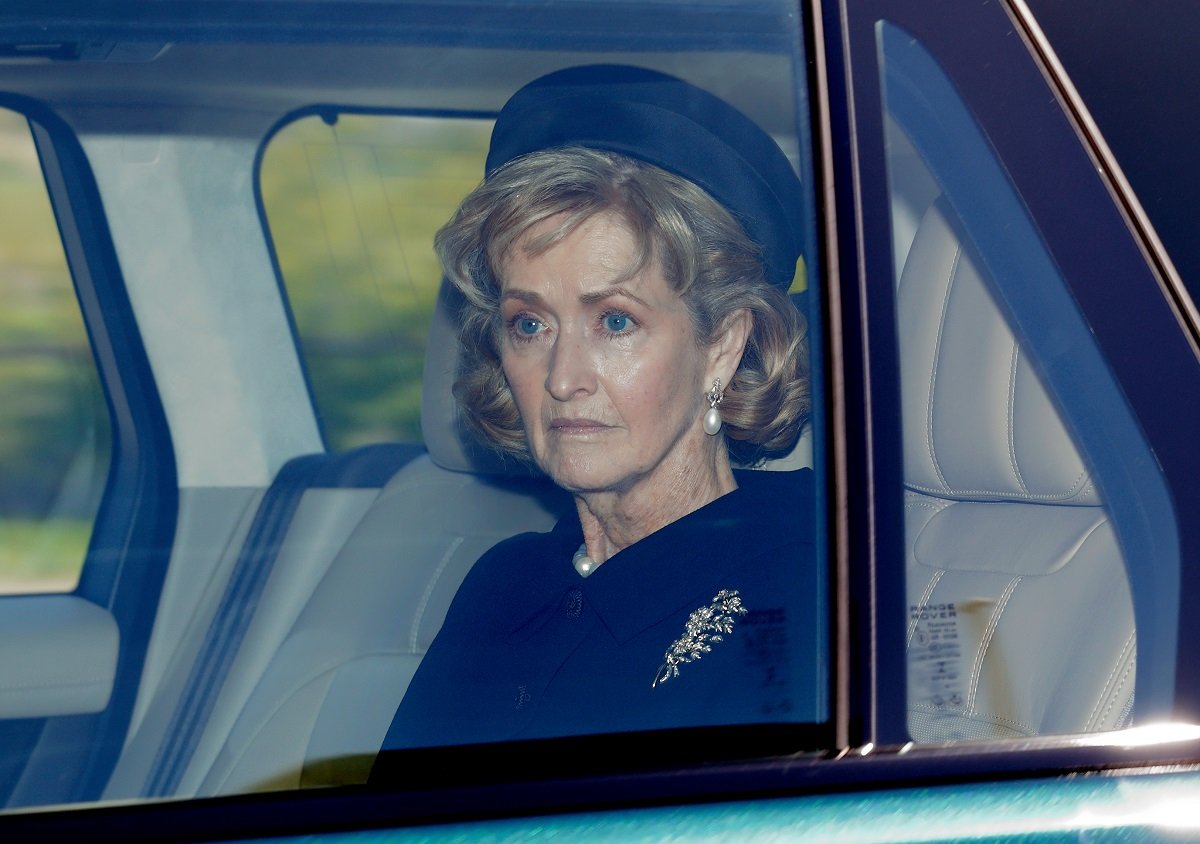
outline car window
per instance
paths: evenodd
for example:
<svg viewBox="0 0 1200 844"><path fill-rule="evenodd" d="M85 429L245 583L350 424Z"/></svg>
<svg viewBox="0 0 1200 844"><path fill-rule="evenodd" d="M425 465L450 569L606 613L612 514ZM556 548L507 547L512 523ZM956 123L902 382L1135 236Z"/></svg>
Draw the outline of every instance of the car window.
<svg viewBox="0 0 1200 844"><path fill-rule="evenodd" d="M1148 568L1178 573L1171 507L1156 507L1158 547L1145 535L1142 517L1129 515L1130 502L1167 501L1160 475L1131 486L1119 463L1148 461L1149 449L1098 351L1031 214L952 83L922 44L889 22L878 24L897 300L903 426L907 580L908 725L912 738L924 742L1021 737L1118 729L1134 723L1139 697L1154 695L1148 677L1138 670L1139 646L1150 640L1134 601L1170 600L1170 592L1153 594L1141 580ZM1121 433L1098 438L1097 426Z"/></svg>
<svg viewBox="0 0 1200 844"><path fill-rule="evenodd" d="M0 265L5 305L0 311L0 432L0 594L71 591L78 579L109 467L111 449L108 414L27 118L17 112L0 108Z"/></svg>
<svg viewBox="0 0 1200 844"><path fill-rule="evenodd" d="M681 538L651 555L672 565L652 583L633 574L610 598L608 617L579 584L578 543L553 560L555 599L502 636L473 636L441 663L470 678L493 666L482 648L557 624L568 637L578 619L624 643L644 633L613 620L637 606L649 621L633 682L646 707L598 706L589 721L568 710L538 733L491 732L477 757L496 769L515 740L562 739L630 733L675 755L692 753L685 729L712 729L702 746L720 758L830 749L834 663L826 532L825 379L817 188L801 22L792 3L596 4L565 0L548 4L515 29L508 6L461 4L299 4L328 15L280 32L260 5L221 7L229 26L208 28L191 15L137 20L131 38L44 51L44 31L12 61L0 50L0 91L37 98L55 119L53 195L73 268L92 271L82 298L118 423L114 462L128 469L99 508L103 527L75 603L0 604L0 627L25 634L25 608L46 628L28 662L58 667L56 695L27 693L0 724L0 798L8 808L55 803L213 796L365 781L411 684L480 559L516 536L548 535L578 514L570 494L542 473L467 436L455 398L460 310L432 250L433 236L480 178L492 123L507 99L533 79L564 68L615 63L673 76L726 101L764 131L795 190L784 206L798 253L771 271L785 330L773 339L793 362L808 358L811 394L779 402L791 414L767 461L747 448L737 467L738 491L759 489L744 515L769 519L787 535L751 529L709 544ZM657 403L673 396L700 421L722 403L722 427L734 425L736 405L713 379L681 389L677 368L666 367L642 398L647 430L661 434ZM516 675L500 697L504 713L435 743L473 745L478 731L537 710L537 682ZM513 577L485 601L498 605L539 596L541 585ZM731 561L753 542L769 565L739 569ZM660 345L697 368L701 343ZM693 692L696 680L725 665L741 673ZM717 509L691 519L707 529L734 524ZM475 699L447 686L446 707ZM76 429L63 438L78 450L91 435ZM437 767L470 777L475 765ZM68 341L39 339L38 352Z"/></svg>
<svg viewBox="0 0 1200 844"><path fill-rule="evenodd" d="M457 371L440 372L428 363L455 349L456 315L442 303L434 314L442 272L432 249L433 235L450 218L458 203L479 182L492 121L467 112L419 115L364 113L324 106L285 123L266 143L259 172L262 203L283 285L292 311L315 402L331 452L339 452L374 442L422 440L434 466L492 475L488 486L506 488L505 477L528 472L518 465L477 458L480 444L456 426L461 413L449 396ZM730 708L730 719L819 724L825 720L828 671L821 653L827 620L820 607L823 572L800 560L808 603L801 626L788 633L782 611L748 610L744 657L763 668L769 703L755 716ZM433 564L437 585L435 620L440 618L458 580L482 549L477 526L488 510L507 517L507 533L554 524L541 515L534 521L486 488L462 490L453 502L469 546L450 549L454 562L414 554L408 579L423 577L422 567ZM808 423L802 444L767 468L796 469L812 465L812 425ZM470 743L494 734L489 723L462 723L438 741ZM633 729L670 726L674 723L649 714L611 721ZM551 729L550 736L602 729L595 720L580 720L577 728L568 717ZM797 500L797 518L807 535L816 522L810 498ZM413 635L418 648L428 647L438 628L421 620ZM518 678L515 693L523 709L538 691ZM715 628L697 632L696 654L708 652L710 635L723 635ZM793 136L779 141L802 169L801 149ZM428 498L436 502L441 481L436 471L428 471ZM789 289L804 291L807 263L802 261ZM787 307L809 310L816 337L816 312L804 296ZM406 509L397 505L392 529L405 529ZM456 660L472 661L474 646L460 644ZM553 517L570 512L561 495ZM702 63L724 68L729 60L714 57ZM555 492L544 480L536 480L543 494ZM703 719L722 722L718 708ZM675 726L694 726L679 714ZM680 584L660 587L675 595ZM422 403L422 391L431 391L434 397ZM451 413L440 422L439 408Z"/></svg>
<svg viewBox="0 0 1200 844"><path fill-rule="evenodd" d="M338 451L373 441L420 441L421 374L425 345L442 272L433 251L433 234L480 178L490 125L488 120L329 112L300 116L275 132L263 153L259 181L268 229L291 306L314 397L330 447Z"/></svg>

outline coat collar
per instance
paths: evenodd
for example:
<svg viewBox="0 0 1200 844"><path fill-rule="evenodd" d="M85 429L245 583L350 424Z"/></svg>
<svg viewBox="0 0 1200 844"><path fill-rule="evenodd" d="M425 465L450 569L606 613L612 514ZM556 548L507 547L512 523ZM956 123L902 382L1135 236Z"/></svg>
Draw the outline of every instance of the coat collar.
<svg viewBox="0 0 1200 844"><path fill-rule="evenodd" d="M581 589L586 600L619 642L624 642L670 616L708 604L720 589L738 589L740 581L755 577L743 566L771 549L803 539L811 507L804 507L812 482L811 470L795 472L735 471L738 488L674 522L614 555L585 580L570 572L574 588ZM561 565L569 567L572 554L582 540L582 531L576 514L560 520L553 533L556 549L568 549Z"/></svg>

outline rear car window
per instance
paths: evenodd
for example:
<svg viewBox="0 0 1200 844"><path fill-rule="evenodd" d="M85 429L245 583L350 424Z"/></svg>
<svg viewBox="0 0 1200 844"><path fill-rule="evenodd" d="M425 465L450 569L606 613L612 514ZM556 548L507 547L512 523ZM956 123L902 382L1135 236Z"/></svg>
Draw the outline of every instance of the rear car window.
<svg viewBox="0 0 1200 844"><path fill-rule="evenodd" d="M491 120L328 111L300 116L282 126L266 146L260 170L262 203L281 276L287 291L314 398L329 446L338 451L371 442L420 440L421 370L429 324L442 274L432 247L434 233L481 177Z"/></svg>
<svg viewBox="0 0 1200 844"><path fill-rule="evenodd" d="M69 591L78 580L108 469L110 454L110 432L106 408L27 117L0 107L0 255L0 281L5 305L0 311L0 594Z"/></svg>

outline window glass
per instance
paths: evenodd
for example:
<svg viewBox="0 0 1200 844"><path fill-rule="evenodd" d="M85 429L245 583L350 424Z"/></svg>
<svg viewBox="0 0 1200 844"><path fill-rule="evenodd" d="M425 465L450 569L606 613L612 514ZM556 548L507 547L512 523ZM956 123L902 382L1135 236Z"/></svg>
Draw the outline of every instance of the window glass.
<svg viewBox="0 0 1200 844"><path fill-rule="evenodd" d="M435 232L450 218L461 199L479 183L493 120L449 114L440 117L324 110L295 119L272 136L263 154L260 175L262 203L330 450L341 451L370 442L421 439L421 376L431 317L443 273L431 246ZM704 597L719 627L698 627L692 640L680 639L680 646L701 648L681 661L689 663L736 626L746 631L737 641L739 659L757 666L761 711L736 706L704 716L703 723L767 721L817 723L826 719L826 663L822 655L827 620L822 603L824 571L816 562L815 507L806 493L798 517L812 558L804 561L802 623L789 618L783 606L749 608L743 625L731 599ZM648 709L605 721L560 719L535 736L677 725ZM429 741L474 742L515 733L486 719L470 725L460 718L459 727ZM814 308L805 273L815 256L807 255L791 278L789 310ZM466 531L481 517L473 509L512 506L468 493L454 500ZM784 470L813 466L811 423L797 449L767 467ZM516 700L533 699L544 692L535 676L514 685ZM794 134L778 138L793 168L805 169ZM674 602L685 600L686 583L665 582L658 587ZM556 493L555 515L572 512L569 497L544 484L543 491ZM663 658L646 670L681 676L673 661ZM453 347L454 324L434 323L447 335L438 342ZM780 482L779 495L797 494L781 475L764 471ZM516 512L511 525L546 528L554 522L525 523ZM573 617L554 635L571 642ZM789 95L786 79L769 96L775 101ZM428 443L434 461L445 462L440 444ZM472 648L457 640L462 660L473 660ZM584 618L593 618L585 593L579 592ZM793 579L775 594L790 593L800 580ZM448 393L449 382L423 385ZM802 236L812 242L812 218ZM510 599L526 603L534 598L514 594ZM713 59L707 73L725 62ZM696 726L695 713L682 725ZM478 553L461 554L468 564Z"/></svg>
<svg viewBox="0 0 1200 844"><path fill-rule="evenodd" d="M5 305L0 311L0 593L66 591L74 587L81 569L109 465L109 426L106 408L29 126L23 115L0 108L0 256L0 279Z"/></svg>
<svg viewBox="0 0 1200 844"><path fill-rule="evenodd" d="M420 441L421 372L427 333L442 273L433 250L433 234L481 177L491 120L342 113L331 116L311 114L286 125L272 138L265 151L260 173L262 199L281 274L289 297L314 396L331 449L339 450L376 441Z"/></svg>
<svg viewBox="0 0 1200 844"><path fill-rule="evenodd" d="M1175 553L1149 554L1143 516L1129 516L1138 499L1164 501L1161 477L1131 490L1121 461L1150 462L1146 445L1019 194L948 78L921 44L887 22L878 26L895 264L903 421L907 568L908 723L917 741L1007 738L1116 729L1132 723L1143 610L1155 600L1144 570L1178 571ZM1169 504L1159 513L1155 531L1168 547L1175 531Z"/></svg>
<svg viewBox="0 0 1200 844"><path fill-rule="evenodd" d="M29 694L0 714L0 803L5 808L83 801L203 797L364 781L384 747L404 770L508 782L508 740L545 739L547 773L560 762L592 772L827 749L832 741L832 652L824 448L818 232L803 32L793 1L671 4L553 0L527 16L490 2L344 4L319 0L282 30L261 16L262 4L235 4L159 23L169 48L113 35L81 60L0 59L0 93L37 98L56 118L45 165L54 198L62 185L73 214L60 217L72 266L92 270L93 284L76 272L105 372L116 420L132 417L129 437L115 424L115 479L102 513L146 516L138 545L120 519L102 520L91 553L113 566L88 566L78 595L6 602L0 620L17 628L24 608L50 631L27 676L53 664L61 695ZM530 81L561 69L613 63L673 76L743 111L781 181L734 182L784 213L759 222L784 229L769 283L774 371L765 363L734 387L747 309L713 306L731 333L719 388L691 317L659 273L654 297L609 283L566 300L578 309L623 296L626 310L590 314L591 338L613 355L638 328L638 304L672 327L656 334L651 380L622 385L657 467L682 428L713 471L701 493L661 473L639 536L641 565L620 565L614 549L591 574L571 490L514 456L502 460L461 430L453 398L460 317L432 249L434 236L480 179L492 124L505 102ZM469 745L427 766L416 742L386 743L402 703L431 663L442 673L410 725L428 745ZM729 276L744 284L758 252L702 194L684 191L741 251ZM779 388L758 415L737 416L736 393L765 371ZM616 463L636 481L643 452L622 445L597 450L596 472ZM606 395L569 425L622 430ZM717 458L766 431L772 460L760 464L749 446L732 469ZM696 157L700 170L743 163L736 151ZM174 463L140 448L144 429L173 450ZM7 413L32 412L34 389L21 383ZM578 736L599 750L565 758L559 738ZM534 542L541 550L495 565L513 542ZM15 344L39 352L68 345L56 335ZM603 272L632 265L625 252L593 261ZM82 427L61 437L75 449L90 440ZM553 662L586 652L589 662L567 665L561 676ZM546 646L526 661L518 648L535 638ZM81 331L70 361L88 361ZM44 416L27 425L41 437L51 429ZM475 717L459 719L453 707L478 705ZM725 430L704 432L712 409ZM540 397L547 377L524 380Z"/></svg>
<svg viewBox="0 0 1200 844"><path fill-rule="evenodd" d="M451 376L421 384L427 343L431 349L455 349L458 313L444 309L432 316L443 275L431 243L465 195L479 183L493 122L471 111L391 113L322 107L286 123L266 142L259 175L263 210L328 446L336 453L369 443L424 441L429 457L437 466L490 475L486 487L467 487L440 504L457 515L468 544L448 548L444 556L412 553L413 578L429 564L437 567L413 627L412 646L421 653L440 635L439 670L487 652L490 672L477 668L455 682L468 688L485 676L492 685L454 697L461 701L490 700L506 655L493 652L496 638L467 628L461 609L451 633L437 627L451 601L477 600L481 588L491 605L513 603L529 613L532 602L550 600L568 585L553 578L506 596L476 584L465 599L453 587L495 541L475 534L492 515L512 511L504 530L486 529L491 537L546 530L575 509L571 497L539 477L527 490L539 492L547 512L495 496L525 471L513 460L476 459L477 441L461 430L446 431L456 417L422 420L421 390L437 392L449 408ZM666 671L665 685L690 671L665 654L673 644L690 650L682 665L713 648L722 660L733 658L763 687L748 698L701 713L678 703L669 717L653 707L606 707L608 718L555 716L530 729L507 723L515 714L455 716L453 731L417 726L386 746L395 749L434 744L721 723L798 723L823 727L828 715L827 609L820 505L811 492L822 487L808 472L753 472L780 486L770 497L796 499L777 515L800 526L806 558L788 563L800 566L742 615L721 588L699 597L687 593L689 578L668 577L655 588L667 601L712 614L718 627L658 632L647 684ZM809 290L808 275L818 267L804 91L797 91L785 56L763 54L741 59L717 53L648 61L619 55L608 60L647 65L700 81L761 121L783 153L784 166L802 175L795 210L804 255L788 269L788 312L808 316L805 347L818 348L818 298ZM574 642L575 617L599 624L589 591L575 590L575 616L538 621L535 639ZM554 700L548 677L532 669L530 678L515 677L501 696L519 701L517 721L545 695ZM759 468L796 471L813 467L820 415L814 413L797 448ZM449 682L434 690L426 677L417 713L446 710ZM488 94L494 111L525 82L553 67L516 74L511 84ZM730 646L709 645L710 636L728 637L734 626L745 632ZM423 530L396 506L395 529ZM442 480L431 472L427 502L438 503ZM672 391L655 388L647 401L666 402ZM598 639L590 634L578 653L590 653ZM555 62L564 67L596 61L575 58ZM813 378L812 403L820 403L821 386ZM551 322L557 315L540 314L532 323ZM405 705L419 699L409 688ZM404 470L419 485L423 476ZM450 437L465 441L447 448Z"/></svg>

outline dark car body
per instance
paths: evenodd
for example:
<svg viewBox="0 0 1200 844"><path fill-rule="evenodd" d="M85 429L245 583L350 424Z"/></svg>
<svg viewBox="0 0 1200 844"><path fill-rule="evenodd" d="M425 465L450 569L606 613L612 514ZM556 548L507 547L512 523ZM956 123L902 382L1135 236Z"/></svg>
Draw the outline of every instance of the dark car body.
<svg viewBox="0 0 1200 844"><path fill-rule="evenodd" d="M16 466L0 519L50 526L87 523L72 584L16 586L0 600L1 835L216 840L305 835L337 840L782 838L878 841L1195 835L1200 802L1200 455L1190 421L1200 409L1200 268L1191 234L1198 168L1157 93L1175 93L1186 116L1197 76L1177 58L1196 22L1187 10L1015 0L399 2L117 0L0 6L0 98L43 185L82 327L75 340L27 339L25 322L0 328L0 348L27 369L46 358L82 361L97 385L86 412L104 420L56 435L65 458L23 443L45 421L13 420L0 464ZM473 451L437 452L453 411L436 340L451 336L431 255L416 252L475 182L491 119L520 84L559 66L613 60L667 69L725 96L771 133L793 160L806 190L807 249L792 292L809 319L815 409L805 441L822 495L808 519L819 549L825 614L805 621L819 631L822 718L621 733L389 752L375 762L379 737L455 591L449 576L517 524L547 530L563 506L536 478L506 476ZM968 285L953 275L941 299L913 303L918 253L939 213L955 259L974 265L970 320L953 323ZM90 502L65 510L72 466L97 464ZM986 442L999 441L1006 484L974 486ZM0 252L7 302L40 283ZM401 593L394 573L410 547L427 562ZM1067 494L1038 488L1042 473L1087 478ZM993 369L1009 377L996 396L971 392ZM14 375L11 405L41 396ZM29 206L0 202L13 231ZM928 367L913 350L936 333ZM991 431L988 400L1009 414ZM446 528L462 512L487 524ZM924 431L931 467L911 444Z"/></svg>

